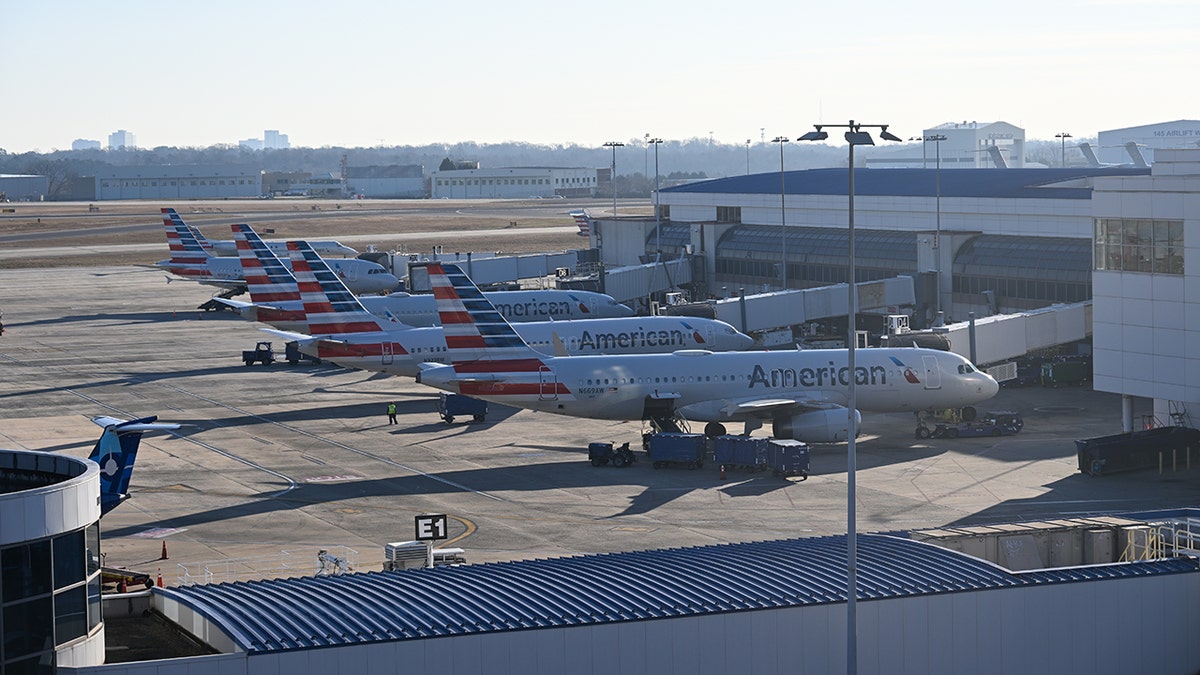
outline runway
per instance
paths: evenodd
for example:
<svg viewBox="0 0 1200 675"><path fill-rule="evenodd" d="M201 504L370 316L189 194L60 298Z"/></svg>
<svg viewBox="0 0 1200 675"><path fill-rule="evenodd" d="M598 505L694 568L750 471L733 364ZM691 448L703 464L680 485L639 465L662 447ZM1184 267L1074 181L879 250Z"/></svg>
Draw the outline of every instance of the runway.
<svg viewBox="0 0 1200 675"><path fill-rule="evenodd" d="M132 498L102 520L104 564L163 572L169 583L178 563L261 556L342 546L357 550L359 567L379 570L385 543L413 539L415 515L442 512L451 516L451 545L465 548L469 563L839 533L846 532L845 445L814 446L811 478L802 482L764 474L730 473L722 480L716 467L654 470L645 457L628 469L589 466L585 447L595 440L640 445L641 423L572 419L493 406L485 424L444 424L435 412L437 393L405 379L381 377L327 366L242 366L240 352L269 337L236 317L196 311L211 290L181 281L167 285L159 271L134 267L0 270L5 335L0 338L0 446L87 455L100 432L88 419L94 415L147 416L186 425L179 433L147 435L133 475ZM1120 397L1081 389L1025 389L1003 389L989 408L1018 410L1026 420L1022 433L1004 438L915 440L911 415L864 414L865 435L858 440L858 531L862 532L1058 517L1086 513L1194 505L1195 473L1140 473L1096 478L1077 473L1073 440L1119 431ZM388 427L384 407L396 400L401 424ZM1134 417L1149 409L1149 401L1137 401ZM170 559L158 559L165 541Z"/></svg>

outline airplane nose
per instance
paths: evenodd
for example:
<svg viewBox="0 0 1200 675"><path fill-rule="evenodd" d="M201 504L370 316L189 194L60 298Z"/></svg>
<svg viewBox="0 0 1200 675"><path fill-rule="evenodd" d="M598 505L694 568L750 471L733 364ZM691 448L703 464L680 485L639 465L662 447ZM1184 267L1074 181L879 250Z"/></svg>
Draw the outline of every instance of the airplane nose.
<svg viewBox="0 0 1200 675"><path fill-rule="evenodd" d="M994 378L987 374L980 372L986 378L980 388L982 393L986 395L989 398L995 396L999 390L999 383Z"/></svg>
<svg viewBox="0 0 1200 675"><path fill-rule="evenodd" d="M739 351L749 349L753 347L755 343L754 337L738 332L736 335L734 348Z"/></svg>

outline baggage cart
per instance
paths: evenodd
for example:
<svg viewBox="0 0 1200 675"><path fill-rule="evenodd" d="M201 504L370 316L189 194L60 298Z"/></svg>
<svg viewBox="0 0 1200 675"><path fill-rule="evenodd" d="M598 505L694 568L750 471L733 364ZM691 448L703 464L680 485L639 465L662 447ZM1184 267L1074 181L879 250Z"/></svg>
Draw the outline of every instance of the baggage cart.
<svg viewBox="0 0 1200 675"><path fill-rule="evenodd" d="M487 401L459 394L444 392L440 395L438 406L438 413L447 424L451 424L456 416L471 416L474 422L484 422L488 409Z"/></svg>
<svg viewBox="0 0 1200 675"><path fill-rule="evenodd" d="M762 471L767 469L768 438L733 435L724 435L714 438L714 462L726 469L738 468L751 471Z"/></svg>
<svg viewBox="0 0 1200 675"><path fill-rule="evenodd" d="M689 469L702 468L707 447L705 434L665 432L652 434L649 436L648 451L655 469L676 465L685 466Z"/></svg>
<svg viewBox="0 0 1200 675"><path fill-rule="evenodd" d="M636 460L633 452L629 447L629 443L625 443L621 446L615 448L613 443L597 443L589 443L588 449L589 453L589 460L594 467L604 466L610 463L617 468L624 468L629 466Z"/></svg>
<svg viewBox="0 0 1200 675"><path fill-rule="evenodd" d="M767 463L775 476L791 477L798 476L803 480L807 479L810 466L810 455L808 445L802 442L790 439L772 439L768 442Z"/></svg>

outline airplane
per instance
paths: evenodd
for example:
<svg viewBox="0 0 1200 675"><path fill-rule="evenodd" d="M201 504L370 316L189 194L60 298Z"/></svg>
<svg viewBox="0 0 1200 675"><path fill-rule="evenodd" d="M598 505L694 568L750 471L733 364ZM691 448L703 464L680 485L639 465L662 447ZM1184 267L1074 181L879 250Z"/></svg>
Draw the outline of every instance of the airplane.
<svg viewBox="0 0 1200 675"><path fill-rule="evenodd" d="M185 223L180 215L172 208L167 207L160 209L165 219L169 217L174 224L187 226L202 248L216 256L223 257L231 257L239 255L235 240L209 240L197 227ZM357 250L334 241L314 241L308 242L312 248L324 257L337 256L355 256L359 254ZM287 255L286 242L277 240L265 240L265 244L274 252L279 255Z"/></svg>
<svg viewBox="0 0 1200 675"><path fill-rule="evenodd" d="M102 517L130 496L128 490L135 460L143 432L180 429L180 425L172 423L156 423L157 415L128 421L106 416L92 417L92 422L105 429L88 458L100 466L100 504Z"/></svg>
<svg viewBox="0 0 1200 675"><path fill-rule="evenodd" d="M349 368L413 377L419 372L421 363L445 364L448 358L443 327L407 328L397 329L372 314L351 294L314 251L303 242L290 242L293 269L303 301L311 336L272 330L266 331L295 342L301 352ZM613 354L658 353L691 347L721 351L749 349L755 341L725 322L707 318L656 316L520 323L513 326L514 331L533 347L546 354Z"/></svg>
<svg viewBox="0 0 1200 675"><path fill-rule="evenodd" d="M174 222L169 215L164 214L164 227L171 255L170 259L155 264L178 276L201 283L220 287L233 292L241 292L247 287L240 259L216 257L204 250L186 225ZM399 280L379 264L356 258L335 258L329 260L329 264L355 293L378 293L390 291L399 284Z"/></svg>
<svg viewBox="0 0 1200 675"><path fill-rule="evenodd" d="M1078 146L1087 162L1089 167L1095 168L1108 167L1129 167L1148 168L1149 165L1136 142L1131 141L1119 146L1105 146L1108 147L1124 147L1126 151L1130 156L1132 162L1122 163L1101 163L1090 143L1086 142L1081 142Z"/></svg>
<svg viewBox="0 0 1200 675"><path fill-rule="evenodd" d="M857 408L852 432L848 410L848 351L843 349L720 353L691 349L665 354L550 357L528 347L456 265L430 262L428 268L443 323L451 366L426 365L418 376L418 383L511 406L569 416L616 420L650 420L660 430L679 430L678 420L706 421L705 433L710 436L724 435L726 423L743 422L746 435L770 420L774 437L818 443L840 442L859 432L862 411L894 412L961 407L989 399L999 391L997 381L954 352L916 348L875 348L856 350L855 376Z"/></svg>
<svg viewBox="0 0 1200 675"><path fill-rule="evenodd" d="M295 279L289 267L291 259L280 261L248 225L232 225L234 239L239 245L239 256L251 302L220 298L214 300L234 309L243 317L269 324L281 330L303 334L311 334ZM543 289L535 290L495 292L486 294L512 322L526 322L589 318L608 318L633 316L633 310L607 295L586 291ZM425 327L438 325L436 301L432 295L412 295L405 293L394 293L386 296L365 296L358 299L367 310L393 327ZM325 262L337 264L337 258Z"/></svg>

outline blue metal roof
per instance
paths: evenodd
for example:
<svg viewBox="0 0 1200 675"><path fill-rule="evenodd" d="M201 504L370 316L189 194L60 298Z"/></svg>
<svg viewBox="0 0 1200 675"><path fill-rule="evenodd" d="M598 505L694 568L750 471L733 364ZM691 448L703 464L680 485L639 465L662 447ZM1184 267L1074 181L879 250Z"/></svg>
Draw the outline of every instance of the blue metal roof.
<svg viewBox="0 0 1200 675"><path fill-rule="evenodd" d="M845 536L822 537L389 572L373 572L330 577L311 577L154 589L212 620L248 653L260 653L316 647L539 628L580 625L845 602ZM860 535L858 539L858 598L866 600L1089 580L1198 571L1195 559L1176 559L1014 574L983 561L942 548L896 536Z"/></svg>
<svg viewBox="0 0 1200 675"><path fill-rule="evenodd" d="M1078 168L1006 169L964 169L944 170L940 172L940 193L942 197L1089 199L1092 191L1090 187L1043 187L1048 185L1103 176L1150 175L1150 169L1122 167L1096 168ZM936 169L873 169L855 168L855 196L934 196L938 191ZM780 175L776 172L701 181L663 189L662 193L780 194ZM846 195L848 191L848 170L844 168L786 171L784 181L787 194L804 195Z"/></svg>

